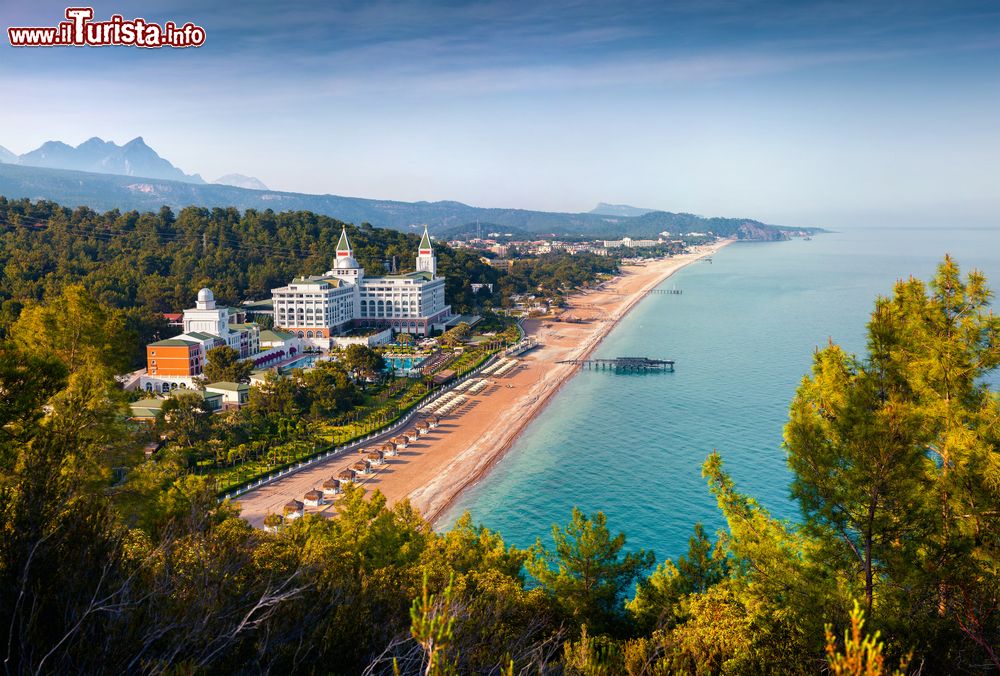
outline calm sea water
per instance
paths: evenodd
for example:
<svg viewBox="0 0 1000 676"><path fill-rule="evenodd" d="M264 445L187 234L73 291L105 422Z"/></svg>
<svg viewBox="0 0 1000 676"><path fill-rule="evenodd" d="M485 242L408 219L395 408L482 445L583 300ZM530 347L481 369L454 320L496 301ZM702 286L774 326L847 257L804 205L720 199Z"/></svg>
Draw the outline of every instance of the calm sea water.
<svg viewBox="0 0 1000 676"><path fill-rule="evenodd" d="M716 255L713 263L696 262L667 280L663 287L681 287L683 295L650 295L629 314L598 348L595 357L635 355L677 359L676 373L620 376L609 372L580 371L556 396L489 476L465 493L442 521L446 527L468 509L474 520L502 533L506 540L525 547L539 536L548 542L551 524L568 522L573 505L589 512L604 510L612 528L627 533L629 546L653 549L661 560L684 552L694 524L700 520L712 531L723 523L699 470L708 453L717 448L740 490L756 497L775 515L795 519L799 512L788 496L789 475L782 446L782 430L795 389L810 367L813 351L831 338L852 351L863 352L865 325L876 294L889 294L896 279L913 275L928 279L946 251L955 256L963 268L979 267L1000 291L1000 230L937 230L865 229L821 235L810 241L734 244Z"/></svg>

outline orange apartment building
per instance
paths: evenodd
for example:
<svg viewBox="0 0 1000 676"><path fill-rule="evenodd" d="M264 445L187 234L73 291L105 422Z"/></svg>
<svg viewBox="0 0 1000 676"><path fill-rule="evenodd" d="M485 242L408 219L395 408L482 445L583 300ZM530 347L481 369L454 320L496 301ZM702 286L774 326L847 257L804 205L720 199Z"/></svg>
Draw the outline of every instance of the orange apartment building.
<svg viewBox="0 0 1000 676"><path fill-rule="evenodd" d="M203 371L202 354L200 343L179 339L166 339L147 345L147 373L152 376L169 377L193 377L201 375Z"/></svg>

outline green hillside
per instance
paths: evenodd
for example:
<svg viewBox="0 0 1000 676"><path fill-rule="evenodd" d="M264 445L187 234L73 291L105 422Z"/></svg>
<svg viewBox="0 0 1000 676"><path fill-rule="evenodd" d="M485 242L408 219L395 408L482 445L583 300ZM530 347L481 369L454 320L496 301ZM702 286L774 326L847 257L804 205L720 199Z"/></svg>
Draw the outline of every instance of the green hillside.
<svg viewBox="0 0 1000 676"><path fill-rule="evenodd" d="M664 230L675 232L681 227L702 232L710 230L721 236L774 239L800 230L769 225L750 219L705 219L694 215L653 212L637 218L609 216L590 213L561 213L499 208L479 208L452 201L430 202L405 202L337 196L254 190L214 184L203 184L0 164L0 194L12 199L22 198L51 200L69 206L87 206L95 210L156 211L163 205L176 209L190 206L283 211L310 211L355 224L367 223L403 231L411 231L427 223L435 234L440 229L480 222L515 228L540 235L579 235L613 238L625 236L650 237Z"/></svg>

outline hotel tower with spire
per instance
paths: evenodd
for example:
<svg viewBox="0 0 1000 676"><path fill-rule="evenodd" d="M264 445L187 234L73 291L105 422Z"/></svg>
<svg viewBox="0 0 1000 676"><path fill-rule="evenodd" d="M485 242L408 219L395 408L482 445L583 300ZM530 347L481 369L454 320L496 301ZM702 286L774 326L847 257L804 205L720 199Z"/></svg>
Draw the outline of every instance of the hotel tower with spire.
<svg viewBox="0 0 1000 676"><path fill-rule="evenodd" d="M419 244L415 272L381 277L366 277L363 269L355 258L345 229L341 232L333 268L322 275L297 278L286 286L272 290L275 326L292 333L304 341L317 347L328 348L332 337L356 327L391 328L394 332L427 335L434 329L443 329L452 318L451 309L445 302L445 278L437 276L437 261L426 226Z"/></svg>

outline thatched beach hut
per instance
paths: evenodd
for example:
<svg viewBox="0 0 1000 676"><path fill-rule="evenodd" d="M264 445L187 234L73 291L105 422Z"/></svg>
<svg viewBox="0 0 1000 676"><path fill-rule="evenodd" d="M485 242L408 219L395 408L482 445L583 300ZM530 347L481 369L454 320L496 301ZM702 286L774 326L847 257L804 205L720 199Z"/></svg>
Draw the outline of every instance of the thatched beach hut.
<svg viewBox="0 0 1000 676"><path fill-rule="evenodd" d="M351 469L355 471L358 474L368 474L370 471L370 464L366 461L360 461L352 464Z"/></svg>
<svg viewBox="0 0 1000 676"><path fill-rule="evenodd" d="M384 455L382 451L373 451L368 453L366 457L372 466L380 466L384 464Z"/></svg>
<svg viewBox="0 0 1000 676"><path fill-rule="evenodd" d="M351 469L344 469L338 473L337 477L339 481L344 482L353 482L356 478L356 472Z"/></svg>
<svg viewBox="0 0 1000 676"><path fill-rule="evenodd" d="M302 502L293 499L284 505L283 510L284 518L290 521L303 516L304 514L304 505Z"/></svg>
<svg viewBox="0 0 1000 676"><path fill-rule="evenodd" d="M340 493L341 491L341 484L339 480L335 478L329 478L322 485L323 494L327 497L331 497Z"/></svg>
<svg viewBox="0 0 1000 676"><path fill-rule="evenodd" d="M406 435L409 439L411 444L412 443L417 440L420 435L419 430L415 427L407 431Z"/></svg>
<svg viewBox="0 0 1000 676"><path fill-rule="evenodd" d="M430 424L424 421L419 421L421 422L416 423L416 428L418 432L418 435L424 435L430 432Z"/></svg>
<svg viewBox="0 0 1000 676"><path fill-rule="evenodd" d="M426 420L432 430L440 425L441 419L438 415L430 415Z"/></svg>
<svg viewBox="0 0 1000 676"><path fill-rule="evenodd" d="M391 441L390 441L382 444L381 450L386 457L393 457L398 455L397 444Z"/></svg>
<svg viewBox="0 0 1000 676"><path fill-rule="evenodd" d="M321 491L314 489L305 493L304 498L304 502L305 506L317 507L325 504L324 495Z"/></svg>
<svg viewBox="0 0 1000 676"><path fill-rule="evenodd" d="M392 442L396 445L397 449L404 449L408 446L410 439L404 434L393 438Z"/></svg>

